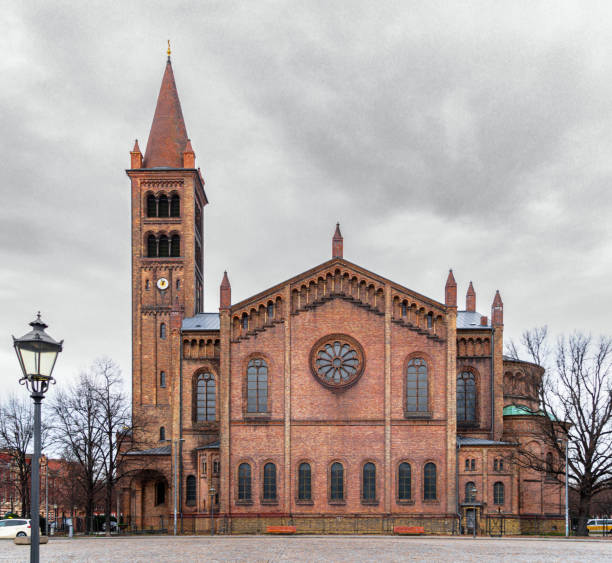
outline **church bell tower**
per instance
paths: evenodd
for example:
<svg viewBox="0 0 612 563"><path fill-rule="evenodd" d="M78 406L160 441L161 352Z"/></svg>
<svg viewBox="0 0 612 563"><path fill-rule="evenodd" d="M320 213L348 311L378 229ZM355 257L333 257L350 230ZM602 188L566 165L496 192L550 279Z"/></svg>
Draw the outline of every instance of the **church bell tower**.
<svg viewBox="0 0 612 563"><path fill-rule="evenodd" d="M132 151L130 168L126 171L131 183L132 267L132 331L133 357L132 398L134 415L145 414L148 421L154 422L153 428L159 427L159 441L170 439L171 419L172 365L177 364L180 351L172 348L170 330L181 330L171 323L171 313L189 317L203 311L203 209L207 202L202 174L195 166L195 155L186 130L168 48L168 57L144 157L136 140ZM152 432L150 441L157 441Z"/></svg>

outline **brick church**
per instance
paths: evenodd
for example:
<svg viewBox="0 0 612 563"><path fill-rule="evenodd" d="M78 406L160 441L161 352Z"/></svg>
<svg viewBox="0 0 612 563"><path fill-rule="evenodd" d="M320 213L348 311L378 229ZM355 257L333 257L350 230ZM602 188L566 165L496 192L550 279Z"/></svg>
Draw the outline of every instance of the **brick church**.
<svg viewBox="0 0 612 563"><path fill-rule="evenodd" d="M549 457L537 431L540 416L537 395L542 368L503 356L503 303L498 291L492 300L490 316L477 312L475 290L470 281L464 308L458 306L456 281L451 270L446 280L444 302L439 302L344 259L340 225L330 226L331 254L326 261L239 302L232 302L229 275L207 272L207 277L221 279L219 311L204 312L204 208L209 202L184 121L169 55L145 152L135 142L127 175L131 182L133 372L132 394L137 450L129 453L130 475L122 483L121 510L134 528L171 529L175 508L184 532L209 532L211 511L217 533L263 532L271 524L295 525L298 532L349 533L391 531L394 525L418 525L434 533L492 533L497 526L507 533L562 528L563 489L545 475L512 463L519 444ZM211 235L221 245L222 237Z"/></svg>

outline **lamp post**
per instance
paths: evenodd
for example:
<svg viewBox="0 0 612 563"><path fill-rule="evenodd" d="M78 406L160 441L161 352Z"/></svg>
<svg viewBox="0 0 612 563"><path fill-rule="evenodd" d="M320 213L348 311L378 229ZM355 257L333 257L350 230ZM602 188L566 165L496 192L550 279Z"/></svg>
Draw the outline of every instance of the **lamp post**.
<svg viewBox="0 0 612 563"><path fill-rule="evenodd" d="M40 518L39 509L40 470L39 463L41 452L41 402L51 383L55 383L52 373L58 355L62 350L63 341L57 342L44 331L48 327L41 319L39 311L36 319L30 323L32 330L21 338L17 339L13 337L14 346L23 375L19 383L26 386L34 403L34 454L32 458L31 479L31 538L30 559L31 563L39 563Z"/></svg>
<svg viewBox="0 0 612 563"><path fill-rule="evenodd" d="M565 536L569 538L569 483L568 460L569 439L569 435L566 440L565 449Z"/></svg>
<svg viewBox="0 0 612 563"><path fill-rule="evenodd" d="M210 500L210 535L213 536L214 534L214 500L216 492L216 490L213 485L209 490Z"/></svg>
<svg viewBox="0 0 612 563"><path fill-rule="evenodd" d="M57 533L58 529L57 518L57 511L58 505L56 504L53 505L54 513L54 533Z"/></svg>
<svg viewBox="0 0 612 563"><path fill-rule="evenodd" d="M473 539L476 539L476 534L477 518L476 499L477 489L475 486L473 489L474 508L473 509L474 518L473 529Z"/></svg>

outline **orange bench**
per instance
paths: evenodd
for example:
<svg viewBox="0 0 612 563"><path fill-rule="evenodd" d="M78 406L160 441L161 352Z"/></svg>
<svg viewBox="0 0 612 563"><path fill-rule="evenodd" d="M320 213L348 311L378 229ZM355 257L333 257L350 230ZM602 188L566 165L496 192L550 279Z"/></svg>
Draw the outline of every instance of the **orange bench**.
<svg viewBox="0 0 612 563"><path fill-rule="evenodd" d="M393 530L394 534L403 535L419 535L425 533L424 527L416 526L395 526Z"/></svg>
<svg viewBox="0 0 612 563"><path fill-rule="evenodd" d="M294 526L268 526L267 529L267 533L274 534L292 534L296 533L296 527Z"/></svg>

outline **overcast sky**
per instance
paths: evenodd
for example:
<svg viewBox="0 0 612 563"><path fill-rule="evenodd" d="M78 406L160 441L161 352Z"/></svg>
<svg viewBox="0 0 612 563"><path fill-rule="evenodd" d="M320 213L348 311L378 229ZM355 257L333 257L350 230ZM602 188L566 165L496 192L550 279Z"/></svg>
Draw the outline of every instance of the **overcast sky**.
<svg viewBox="0 0 612 563"><path fill-rule="evenodd" d="M506 340L533 326L547 324L553 333L581 330L610 335L612 261L612 10L609 3L581 2L299 2L2 2L0 45L0 187L2 191L0 315L2 390L18 390L19 371L9 335L22 336L39 308L52 336L66 339L55 377L68 380L98 355L112 356L129 376L131 365L130 258L129 151L137 137L144 152L165 63L166 39L171 38L173 66L187 129L204 175L210 205L205 208L205 309L216 312L223 269L228 268L234 303L328 259L335 222L341 221L345 258L440 301L449 267L455 270L461 307L469 281L475 282L478 311L488 315L496 288L504 299Z"/></svg>

